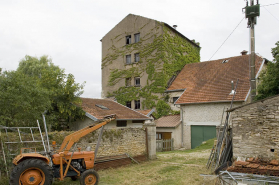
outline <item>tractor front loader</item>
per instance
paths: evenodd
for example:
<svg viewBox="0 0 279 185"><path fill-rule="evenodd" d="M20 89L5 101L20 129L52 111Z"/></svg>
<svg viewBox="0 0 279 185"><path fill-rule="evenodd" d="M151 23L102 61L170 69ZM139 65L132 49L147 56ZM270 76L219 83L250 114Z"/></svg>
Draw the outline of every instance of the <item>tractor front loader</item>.
<svg viewBox="0 0 279 185"><path fill-rule="evenodd" d="M116 115L111 115L104 118L102 122L82 129L75 132L65 137L59 149L56 151L56 144L55 140L52 144L53 146L53 151L49 151L46 156L38 153L22 153L17 156L13 159L14 168L10 174L10 185L51 185L54 178L59 178L60 181L63 181L65 177L71 177L73 181L80 177L80 185L93 185L98 184L99 178L97 172L93 170L95 159L96 154L97 156L98 147L100 142L103 129L105 125L115 119ZM100 133L95 151L79 151L81 150L75 151L77 143L81 138L94 131L102 127L102 129ZM74 144L74 152L69 152Z"/></svg>

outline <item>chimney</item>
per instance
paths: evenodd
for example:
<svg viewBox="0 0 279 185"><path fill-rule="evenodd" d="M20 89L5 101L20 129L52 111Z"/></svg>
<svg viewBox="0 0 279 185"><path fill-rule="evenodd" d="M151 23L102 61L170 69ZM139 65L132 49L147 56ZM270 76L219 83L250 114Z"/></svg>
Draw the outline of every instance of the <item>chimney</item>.
<svg viewBox="0 0 279 185"><path fill-rule="evenodd" d="M247 55L248 51L244 50L241 52L242 56L245 55Z"/></svg>
<svg viewBox="0 0 279 185"><path fill-rule="evenodd" d="M173 27L176 31L177 26L178 25L173 25Z"/></svg>

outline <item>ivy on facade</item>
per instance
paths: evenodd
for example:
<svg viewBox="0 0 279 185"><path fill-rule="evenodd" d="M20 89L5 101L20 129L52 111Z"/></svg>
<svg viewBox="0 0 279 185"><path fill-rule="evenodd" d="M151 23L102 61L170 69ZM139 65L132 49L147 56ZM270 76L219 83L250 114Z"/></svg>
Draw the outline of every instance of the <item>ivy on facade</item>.
<svg viewBox="0 0 279 185"><path fill-rule="evenodd" d="M161 99L164 92L166 90L169 79L184 67L184 64L200 62L200 49L173 31L162 23L158 22L158 24L146 34L141 36L140 42L123 46L122 48L118 48L113 45L108 49L112 51L102 60L102 68L110 64L121 56L123 59L123 63L125 63L125 55L128 53L137 52L140 56L140 62L136 63L132 63L128 69L112 69L109 78L108 86L113 86L125 78L132 78L138 76L142 76L146 72L148 76L146 86L142 87L136 87L132 86L128 87L121 87L115 91L107 94L107 97L115 97L119 103L125 105L127 101L137 100L142 98L142 106L148 109L156 106L156 102ZM111 40L112 43L117 42L124 42L123 40L128 33L123 33ZM144 28L147 24L139 29L139 31ZM161 30L163 30L163 34L161 34Z"/></svg>

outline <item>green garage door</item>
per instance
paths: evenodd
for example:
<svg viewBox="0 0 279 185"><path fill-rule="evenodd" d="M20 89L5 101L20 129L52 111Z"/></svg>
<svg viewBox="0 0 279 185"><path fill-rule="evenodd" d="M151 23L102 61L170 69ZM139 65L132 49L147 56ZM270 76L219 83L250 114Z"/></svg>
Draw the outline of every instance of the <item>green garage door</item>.
<svg viewBox="0 0 279 185"><path fill-rule="evenodd" d="M213 138L216 137L216 126L191 126L191 147L192 149L202 144L202 142Z"/></svg>

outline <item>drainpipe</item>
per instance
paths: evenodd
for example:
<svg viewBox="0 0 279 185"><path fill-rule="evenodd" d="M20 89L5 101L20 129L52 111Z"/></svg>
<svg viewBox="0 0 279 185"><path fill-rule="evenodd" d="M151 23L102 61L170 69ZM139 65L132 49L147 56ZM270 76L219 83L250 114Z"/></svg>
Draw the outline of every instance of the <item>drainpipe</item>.
<svg viewBox="0 0 279 185"><path fill-rule="evenodd" d="M181 143L181 147L183 148L184 147L184 143L183 140L184 142L183 133L184 129L182 128L184 128L183 119L183 110L181 105L180 107L180 111L181 115L180 113L181 119L180 117L181 123L181 140L182 138Z"/></svg>

